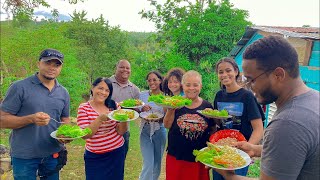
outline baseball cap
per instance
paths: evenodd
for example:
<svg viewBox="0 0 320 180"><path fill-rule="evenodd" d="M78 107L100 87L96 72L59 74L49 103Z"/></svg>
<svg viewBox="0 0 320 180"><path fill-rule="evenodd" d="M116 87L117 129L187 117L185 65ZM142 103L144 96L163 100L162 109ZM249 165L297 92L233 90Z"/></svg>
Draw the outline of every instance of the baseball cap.
<svg viewBox="0 0 320 180"><path fill-rule="evenodd" d="M57 50L53 49L46 49L42 51L39 58L39 62L40 60L43 61L47 61L55 59L59 60L61 63L62 64L63 64L64 56L62 53Z"/></svg>

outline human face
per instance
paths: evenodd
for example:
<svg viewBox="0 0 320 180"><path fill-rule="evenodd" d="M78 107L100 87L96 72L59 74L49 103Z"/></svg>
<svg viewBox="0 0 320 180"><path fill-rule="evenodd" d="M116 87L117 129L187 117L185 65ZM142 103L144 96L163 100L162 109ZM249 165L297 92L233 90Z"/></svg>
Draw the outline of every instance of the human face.
<svg viewBox="0 0 320 180"><path fill-rule="evenodd" d="M131 73L131 67L129 62L125 60L121 60L118 64L115 75L118 80L123 81L128 81L129 78Z"/></svg>
<svg viewBox="0 0 320 180"><path fill-rule="evenodd" d="M242 64L244 75L247 79L249 87L252 89L256 98L259 103L264 105L269 104L275 102L278 98L278 97L274 89L274 84L272 80L269 76L267 71L258 70L257 65L255 60L246 60L244 59Z"/></svg>
<svg viewBox="0 0 320 180"><path fill-rule="evenodd" d="M160 90L160 87L161 81L156 74L152 73L148 75L147 83L148 83L149 88L151 91L155 91Z"/></svg>
<svg viewBox="0 0 320 180"><path fill-rule="evenodd" d="M236 84L236 76L237 76L239 72L228 62L223 62L218 65L217 74L218 72L218 78L222 85L226 85L224 86L228 87Z"/></svg>
<svg viewBox="0 0 320 180"><path fill-rule="evenodd" d="M62 65L60 61L58 60L52 59L54 60L44 61L40 61L38 62L39 74L39 78L42 79L46 80L50 80L50 81L55 79L60 74L62 67Z"/></svg>
<svg viewBox="0 0 320 180"><path fill-rule="evenodd" d="M107 85L104 81L101 81L101 82L97 84L98 85L92 87L91 92L92 90L92 97L93 101L101 103L104 103L105 101L108 97L110 93L110 91Z"/></svg>
<svg viewBox="0 0 320 180"><path fill-rule="evenodd" d="M184 79L183 88L184 92L186 97L193 100L199 97L199 96L202 86L201 82L200 77L196 76L189 76Z"/></svg>
<svg viewBox="0 0 320 180"><path fill-rule="evenodd" d="M176 76L171 76L168 80L168 87L171 92L175 95L179 95L180 93L182 84L181 83L177 78Z"/></svg>

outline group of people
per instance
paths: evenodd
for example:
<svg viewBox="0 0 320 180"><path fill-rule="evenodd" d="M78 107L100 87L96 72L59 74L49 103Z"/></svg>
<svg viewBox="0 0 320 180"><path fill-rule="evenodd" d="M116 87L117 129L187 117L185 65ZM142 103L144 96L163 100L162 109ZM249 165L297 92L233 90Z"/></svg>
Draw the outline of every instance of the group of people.
<svg viewBox="0 0 320 180"><path fill-rule="evenodd" d="M308 88L301 79L299 72L298 55L294 48L283 38L279 36L269 36L256 41L244 51L242 67L243 74L246 78L246 88L239 85L238 81L240 73L238 66L232 58L222 58L215 65L215 70L221 85L221 90L215 94L214 102L211 103L200 97L202 86L202 78L199 72L192 70L186 72L180 68L173 68L164 77L157 71L150 71L145 78L149 89L140 92L139 88L130 81L131 67L127 60L121 60L117 63L115 74L108 78L99 77L91 85L91 97L87 102L80 104L78 109L77 124L82 128L90 128L93 132L83 137L86 141L84 157L86 179L124 179L124 166L126 155L128 151L130 134L128 122L117 122L109 119L106 114L113 110L120 109L119 102L128 99L139 99L144 102L144 106L135 110L139 112L156 112L165 116L160 119L152 121L142 118L140 125L140 146L143 159L143 165L139 179L144 180L155 180L159 178L163 156L166 150L166 180L184 179L197 180L209 180L209 168L196 161L191 151L204 148L211 134L225 128L237 129L244 135L247 141L234 143L234 146L248 153L252 157L261 157L260 179L319 179L320 157L319 140L319 92ZM39 71L32 76L11 85L1 106L1 128L13 129L11 134L10 141L14 179L30 179L34 180L37 175L44 179L55 180L59 179L59 168L56 168L60 161L56 154L63 150L65 141L58 141L50 137L50 133L58 128L60 124L50 119L60 120L64 123L69 123L69 112L70 98L68 92L56 79L62 68L64 57L59 51L52 49L47 49L40 53L38 64ZM162 94L169 96L180 95L192 100L191 105L180 108L164 108L152 102L148 102L148 96ZM213 169L213 180L226 179L245 179L248 170L248 166L240 170L232 171ZM220 120L206 117L196 112L207 108L227 110L232 117L228 126ZM263 125L264 114L259 104L265 104L276 103L278 109L269 125L264 130ZM262 136L264 140L260 146Z"/></svg>

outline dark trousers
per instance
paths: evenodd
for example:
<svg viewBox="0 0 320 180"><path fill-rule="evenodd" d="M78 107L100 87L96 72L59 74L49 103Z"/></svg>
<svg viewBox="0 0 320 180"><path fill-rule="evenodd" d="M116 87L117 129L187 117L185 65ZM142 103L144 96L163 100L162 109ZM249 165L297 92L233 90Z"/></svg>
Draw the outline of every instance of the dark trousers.
<svg viewBox="0 0 320 180"><path fill-rule="evenodd" d="M129 145L130 133L128 130L123 136L125 141L123 147L124 145L125 153L125 159L127 154L127 153L129 149Z"/></svg>

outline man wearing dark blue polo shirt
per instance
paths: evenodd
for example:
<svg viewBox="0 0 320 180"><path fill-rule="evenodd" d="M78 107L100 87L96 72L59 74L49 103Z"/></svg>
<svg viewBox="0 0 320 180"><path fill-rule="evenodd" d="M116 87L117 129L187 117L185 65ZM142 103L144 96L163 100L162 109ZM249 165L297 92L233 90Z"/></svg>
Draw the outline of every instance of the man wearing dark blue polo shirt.
<svg viewBox="0 0 320 180"><path fill-rule="evenodd" d="M63 122L69 123L70 100L69 93L63 86L59 84L56 78L61 72L64 57L62 53L54 49L46 49L40 53L38 64L39 72L25 79L13 83L9 89L4 100L1 105L1 113L0 128L12 129L10 140L13 174L15 180L35 180L38 172L39 177L44 177L48 180L59 180L59 173L56 169L58 162L57 158L55 154L63 149L63 144L50 137L50 133L56 130L60 124L52 119Z"/></svg>

